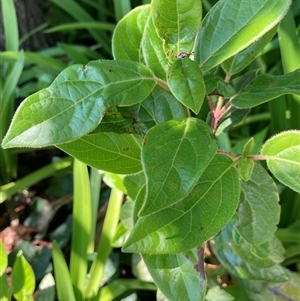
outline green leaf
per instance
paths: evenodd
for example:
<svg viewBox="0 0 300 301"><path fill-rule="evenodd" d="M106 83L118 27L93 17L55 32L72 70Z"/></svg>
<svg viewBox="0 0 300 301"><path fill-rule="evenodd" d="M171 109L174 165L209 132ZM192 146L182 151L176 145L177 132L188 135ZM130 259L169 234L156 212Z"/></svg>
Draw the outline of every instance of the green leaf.
<svg viewBox="0 0 300 301"><path fill-rule="evenodd" d="M284 184L294 190L300 193L300 187L299 183L300 173L300 130L291 130L289 131L283 132L276 135L269 139L262 147L261 154L266 157L268 167L277 179Z"/></svg>
<svg viewBox="0 0 300 301"><path fill-rule="evenodd" d="M4 247L2 240L0 240L0 276L3 275L6 269L8 262L8 260L5 248Z"/></svg>
<svg viewBox="0 0 300 301"><path fill-rule="evenodd" d="M253 150L255 145L255 141L253 137L251 138L250 138L246 144L245 144L243 149L242 156L245 158L251 154Z"/></svg>
<svg viewBox="0 0 300 301"><path fill-rule="evenodd" d="M229 294L224 290L219 287L220 286L216 286L214 287L209 289L205 297L205 300L208 301L229 301L236 300L233 296Z"/></svg>
<svg viewBox="0 0 300 301"><path fill-rule="evenodd" d="M165 90L159 86L156 86L148 97L140 104L137 116L137 119L142 123L149 129L157 124L173 119L180 119L188 117L187 114L187 109L180 103L177 100L171 93Z"/></svg>
<svg viewBox="0 0 300 301"><path fill-rule="evenodd" d="M191 52L194 44L194 40L201 24L202 10L202 5L201 1L188 0L184 1L178 0L174 0L170 1L166 0L152 0L152 18L158 34L164 42L165 53L169 58L177 55L183 52Z"/></svg>
<svg viewBox="0 0 300 301"><path fill-rule="evenodd" d="M274 75L264 74L259 76L252 82L242 90L235 95L231 97L232 104L237 107L242 108L249 108L254 107L261 104L285 94L293 94L300 95L300 88L299 84L300 76L300 68L295 71L284 75Z"/></svg>
<svg viewBox="0 0 300 301"><path fill-rule="evenodd" d="M27 261L22 254L22 251L19 251L13 266L12 273L12 278L13 294L17 301L33 300L32 295L34 291L35 287L35 278L34 273L30 265Z"/></svg>
<svg viewBox="0 0 300 301"><path fill-rule="evenodd" d="M255 163L251 178L246 182L242 181L241 187L242 193L242 201L239 207L238 213L239 219L239 226L238 230L245 240L252 244L258 245L263 243L268 240L271 235L275 232L277 228L276 226L279 221L280 211L278 190L276 185L265 169L258 163Z"/></svg>
<svg viewBox="0 0 300 301"><path fill-rule="evenodd" d="M183 252L191 249L200 245L221 230L234 213L238 205L240 191L238 175L233 162L228 156L216 155L197 182L196 186L192 189L191 193L174 204L153 214L143 217L139 217L129 238L123 248L124 252L135 252L151 254L173 254Z"/></svg>
<svg viewBox="0 0 300 301"><path fill-rule="evenodd" d="M246 158L242 158L239 160L238 167L239 173L241 177L244 181L248 181L250 178L252 174L254 166L254 161L251 159Z"/></svg>
<svg viewBox="0 0 300 301"><path fill-rule="evenodd" d="M67 264L64 258L64 256L59 246L55 240L53 243L53 255L54 273L55 277L57 294L60 301L76 301L74 293L71 279Z"/></svg>
<svg viewBox="0 0 300 301"><path fill-rule="evenodd" d="M273 28L256 41L245 49L233 57L223 62L222 65L223 69L230 75L238 73L247 67L258 55L269 42L273 37L276 33L277 29L278 26L276 26Z"/></svg>
<svg viewBox="0 0 300 301"><path fill-rule="evenodd" d="M86 274L88 269L88 263L86 258L92 225L91 220L92 213L90 184L89 179L89 175L87 166L79 160L74 160L73 178L74 186L73 215L72 235L72 239L70 259L70 273L73 287L76 287L75 295L77 300L80 300L84 294Z"/></svg>
<svg viewBox="0 0 300 301"><path fill-rule="evenodd" d="M211 137L211 131L208 125L199 119L193 118L179 120L173 120L157 125L148 132L144 140L144 145L142 149L142 159L147 185L147 195L142 209L139 213L139 217L154 213L172 205L186 196L191 190L200 176L214 156L217 150L217 145L216 140Z"/></svg>
<svg viewBox="0 0 300 301"><path fill-rule="evenodd" d="M0 300L3 301L10 301L11 299L9 297L11 293L12 287L9 287L7 281L7 277L5 273L1 275L0 276L0 289L1 287L0 294Z"/></svg>
<svg viewBox="0 0 300 301"><path fill-rule="evenodd" d="M261 37L275 26L285 15L290 5L290 0L277 1L269 0L257 0L249 2L248 0L223 0L218 2L209 12L205 17L202 23L200 31L197 37L195 49L195 61L200 64L202 71L206 71L221 63L244 49L252 43Z"/></svg>
<svg viewBox="0 0 300 301"><path fill-rule="evenodd" d="M276 301L295 300L299 299L300 276L296 273L292 273L291 271L287 270L287 275L289 276L289 280L283 283L279 284L273 284L269 285L269 291L273 292L273 295L275 295ZM282 299L277 299L278 295L280 295Z"/></svg>
<svg viewBox="0 0 300 301"><path fill-rule="evenodd" d="M25 100L18 109L14 117L9 130L2 143L3 148L30 146L28 147L41 147L54 144L60 144L70 142L79 138L90 132L98 126L107 108L114 106L129 106L141 102L147 97L154 87L155 83L152 72L145 66L136 62L128 61L104 61L93 61L86 65L74 65L64 70L56 79L49 88L40 91L32 95Z"/></svg>
<svg viewBox="0 0 300 301"><path fill-rule="evenodd" d="M206 93L205 89L205 85L199 66L193 61L188 58L184 58L182 59L178 59L174 62L170 68L167 81L170 89L179 102L191 109L195 114L198 114L200 110Z"/></svg>
<svg viewBox="0 0 300 301"><path fill-rule="evenodd" d="M82 137L72 142L56 146L72 156L93 167L101 170L119 174L129 174L138 172L142 169L140 156L141 148L141 143L134 135L128 134L119 134L112 132L95 132Z"/></svg>
<svg viewBox="0 0 300 301"><path fill-rule="evenodd" d="M153 71L156 76L166 81L166 74L169 67L169 61L165 54L162 39L158 35L155 27L153 23L153 19L151 18L151 14L150 12L148 20L144 29L143 37L141 41L141 48L145 64Z"/></svg>
<svg viewBox="0 0 300 301"><path fill-rule="evenodd" d="M193 255L193 258L184 253L161 255L143 255L143 258L148 269L154 281L165 296L172 301L183 300L196 301L203 300L206 292L207 279L206 279L204 271L204 258L198 258L198 252L201 253L201 250L194 249L189 252L189 255Z"/></svg>
<svg viewBox="0 0 300 301"><path fill-rule="evenodd" d="M145 177L143 172L125 176L123 182L126 188L128 196L133 200L136 200L138 194L141 189L145 184Z"/></svg>
<svg viewBox="0 0 300 301"><path fill-rule="evenodd" d="M42 280L39 285L38 295L36 299L34 300L39 301L54 301L56 292L55 291L55 282L54 278L51 273L47 273Z"/></svg>
<svg viewBox="0 0 300 301"><path fill-rule="evenodd" d="M285 282L288 278L285 269L278 264L272 266L267 268L258 268L248 263L243 260L234 252L230 243L232 239L232 234L233 226L230 221L214 239L213 249L214 253L220 262L229 272L229 273L235 277L248 280L253 280L275 282Z"/></svg>
<svg viewBox="0 0 300 301"><path fill-rule="evenodd" d="M230 242L232 249L238 257L239 256L242 260L248 263L255 267L260 268L267 268L272 266L283 261L284 257L285 250L281 243L277 237L273 235L264 243L258 246L249 244L243 237L239 234L238 229L234 228L233 231L233 237ZM238 226L237 222L235 226Z"/></svg>
<svg viewBox="0 0 300 301"><path fill-rule="evenodd" d="M164 52L163 46L163 42L158 36L151 17L151 8L149 4L144 6L140 6L134 9L128 14L118 23L113 35L112 44L114 59L123 59L132 60L146 64L153 71L155 75L162 79L166 80L166 72L168 68L168 60Z"/></svg>
<svg viewBox="0 0 300 301"><path fill-rule="evenodd" d="M114 59L119 60L129 60L138 62L142 62L141 59L142 55L141 54L142 48L141 41L143 37L144 29L149 17L151 10L150 5L146 5L137 7L131 11L119 21L114 31L112 41L112 48Z"/></svg>

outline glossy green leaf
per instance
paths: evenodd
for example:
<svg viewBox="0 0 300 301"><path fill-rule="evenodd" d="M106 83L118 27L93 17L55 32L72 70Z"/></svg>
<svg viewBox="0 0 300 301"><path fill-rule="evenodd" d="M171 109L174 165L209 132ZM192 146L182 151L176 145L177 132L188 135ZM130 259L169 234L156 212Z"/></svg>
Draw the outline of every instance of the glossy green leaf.
<svg viewBox="0 0 300 301"><path fill-rule="evenodd" d="M248 263L255 267L260 268L265 268L270 267L274 265L283 261L284 257L285 250L283 246L277 237L273 235L264 243L258 246L249 244L239 233L234 227L233 232L233 237L230 242L232 249L238 257L239 256L242 260ZM234 226L238 226L237 222Z"/></svg>
<svg viewBox="0 0 300 301"><path fill-rule="evenodd" d="M73 211L72 239L70 259L70 272L72 284L77 289L74 292L77 300L80 300L84 294L86 273L88 269L88 263L86 259L91 230L92 229L91 216L92 211L91 202L91 196L89 176L87 165L78 160L74 160L73 178L74 188Z"/></svg>
<svg viewBox="0 0 300 301"><path fill-rule="evenodd" d="M251 159L246 158L242 158L239 160L238 167L239 167L238 169L241 177L244 181L248 181L250 178L252 174L254 166L254 161Z"/></svg>
<svg viewBox="0 0 300 301"><path fill-rule="evenodd" d="M179 119L188 117L187 110L182 104L178 102L176 98L169 92L165 90L159 86L156 86L151 93L140 105L138 112L138 119L149 129L155 125L173 119Z"/></svg>
<svg viewBox="0 0 300 301"><path fill-rule="evenodd" d="M235 298L224 290L219 287L220 286L215 286L215 287L208 289L208 291L205 297L205 300L208 301L230 301L235 300Z"/></svg>
<svg viewBox="0 0 300 301"><path fill-rule="evenodd" d="M128 196L133 200L136 200L138 194L142 187L145 186L145 177L143 172L125 176L123 182L126 188Z"/></svg>
<svg viewBox="0 0 300 301"><path fill-rule="evenodd" d="M267 241L272 234L276 231L276 226L279 221L280 211L278 190L276 185L265 169L258 163L255 163L251 178L246 182L242 181L241 187L242 193L242 201L239 207L238 213L239 221L239 226L238 230L245 240L251 244L259 245Z"/></svg>
<svg viewBox="0 0 300 301"><path fill-rule="evenodd" d="M19 251L19 252L14 263L12 271L12 278L13 294L16 299L16 300L21 301L33 300L32 295L34 291L35 287L35 278L34 273L30 265L24 257L21 251Z"/></svg>
<svg viewBox="0 0 300 301"><path fill-rule="evenodd" d="M198 246L217 233L221 230L234 213L238 205L240 191L238 175L231 159L226 156L216 155L199 179L196 185L186 197L174 204L153 214L148 215L144 217L139 217L129 238L123 248L124 252L135 252L151 254L173 254L182 252Z"/></svg>
<svg viewBox="0 0 300 301"><path fill-rule="evenodd" d="M230 243L232 239L232 224L228 223L222 230L214 239L213 249L214 253L222 265L228 270L230 274L234 276L242 279L275 282L283 282L289 279L284 268L278 264L272 266L267 268L258 268L246 262L242 259L234 252Z"/></svg>
<svg viewBox="0 0 300 301"><path fill-rule="evenodd" d="M151 10L150 5L146 5L137 7L131 11L123 18L119 21L114 31L112 41L112 48L114 59L121 60L129 60L133 61L142 62L142 47L141 41L143 37L144 31L145 26L148 20Z"/></svg>
<svg viewBox="0 0 300 301"><path fill-rule="evenodd" d="M206 290L207 280L204 271L204 257L198 258L198 253L201 254L201 250L203 255L203 249L197 250L198 249L194 249L189 252L189 255L183 253L164 255L143 255L143 258L148 269L154 281L165 296L171 301L183 300L196 301L203 300ZM193 254L193 258L189 256Z"/></svg>
<svg viewBox="0 0 300 301"><path fill-rule="evenodd" d="M244 158L248 156L252 153L253 150L255 145L255 141L253 137L248 140L248 141L244 146L243 150L242 155Z"/></svg>
<svg viewBox="0 0 300 301"><path fill-rule="evenodd" d="M168 66L168 60L164 52L163 45L163 41L158 36L151 17L151 8L149 4L144 6L140 6L134 9L128 14L118 23L113 36L112 43L114 58L117 59L127 59L137 61L146 64L153 71L155 75L162 79L166 80L166 73Z"/></svg>
<svg viewBox="0 0 300 301"><path fill-rule="evenodd" d="M152 128L145 137L142 152L142 156L143 168L146 176L147 194L142 210L139 212L139 216L144 216L159 211L170 206L185 197L191 190L200 176L214 156L217 150L217 145L216 140L211 137L211 131L208 125L199 119L191 118L188 119L167 121Z"/></svg>
<svg viewBox="0 0 300 301"><path fill-rule="evenodd" d="M159 36L164 42L164 46L167 57L174 57L183 52L191 52L193 48L194 40L200 26L202 14L202 5L201 1L188 0L184 1L178 0L174 0L170 1L166 0L152 0L152 15L153 21Z"/></svg>
<svg viewBox="0 0 300 301"><path fill-rule="evenodd" d="M91 62L85 66L79 65L74 65L64 70L56 79L51 86L32 95L25 100L18 109L7 134L3 141L3 147L7 148L20 146L39 147L55 144L67 143L83 136L95 129L101 121L106 109L113 106L129 106L141 102L147 97L154 87L155 83L152 72L145 66L136 62L130 61L114 61L104 60Z"/></svg>
<svg viewBox="0 0 300 301"><path fill-rule="evenodd" d="M289 131L283 132L269 139L262 147L261 154L266 157L268 167L277 179L284 184L294 190L300 193L300 183L299 185L300 174L300 130L294 130Z"/></svg>
<svg viewBox="0 0 300 301"><path fill-rule="evenodd" d="M180 102L184 105L190 109L196 114L198 114L201 108L206 93L205 89L205 85L199 66L193 61L188 58L181 59L177 59L171 66L169 71L167 80L169 87L171 91L178 100Z"/></svg>
<svg viewBox="0 0 300 301"><path fill-rule="evenodd" d="M55 277L56 287L58 298L61 301L76 301L72 285L71 278L69 273L67 264L64 258L64 256L59 246L55 240L53 243L53 255L54 273Z"/></svg>
<svg viewBox="0 0 300 301"><path fill-rule="evenodd" d="M201 69L204 71L208 70L221 63L244 49L252 43L261 37L275 26L285 15L290 5L290 0L275 1L271 0L257 0L253 1L243 0L223 0L218 2L209 12L205 17L202 23L200 31L197 37L195 49L195 61L200 64Z"/></svg>
<svg viewBox="0 0 300 301"><path fill-rule="evenodd" d="M0 240L0 276L3 275L6 269L8 262L8 260L5 248L4 247L2 240Z"/></svg>
<svg viewBox="0 0 300 301"><path fill-rule="evenodd" d="M12 299L8 297L12 294L9 292L13 289L12 288L8 286L7 279L7 278L6 274L2 274L4 275L0 275L0 289L1 287L0 294L0 300L3 301L9 301Z"/></svg>
<svg viewBox="0 0 300 301"><path fill-rule="evenodd" d="M169 62L167 57L165 54L162 39L158 35L155 27L153 23L153 19L151 17L151 12L150 14L144 30L143 37L141 43L141 47L144 61L147 66L150 67L156 76L166 81L166 74L169 67Z"/></svg>
<svg viewBox="0 0 300 301"><path fill-rule="evenodd" d="M234 56L223 62L222 65L223 69L230 75L238 73L247 67L256 57L273 37L276 33L277 29L277 26L273 28L265 34L259 39L242 51Z"/></svg>
<svg viewBox="0 0 300 301"><path fill-rule="evenodd" d="M97 132L89 134L69 143L61 144L57 146L65 152L87 164L95 168L105 171L122 174L129 174L138 172L142 169L140 156L141 148L141 142L134 136L130 134L119 134L112 132Z"/></svg>
<svg viewBox="0 0 300 301"><path fill-rule="evenodd" d="M242 108L251 108L278 97L285 94L293 94L300 95L300 88L299 84L300 76L300 68L295 71L284 75L274 75L264 74L259 76L250 84L240 91L235 95L231 97L232 104L237 107Z"/></svg>

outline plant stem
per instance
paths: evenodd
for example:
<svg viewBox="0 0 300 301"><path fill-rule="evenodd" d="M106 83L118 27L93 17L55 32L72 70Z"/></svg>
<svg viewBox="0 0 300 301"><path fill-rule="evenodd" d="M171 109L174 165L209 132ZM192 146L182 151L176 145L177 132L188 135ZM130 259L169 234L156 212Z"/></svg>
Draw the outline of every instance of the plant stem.
<svg viewBox="0 0 300 301"><path fill-rule="evenodd" d="M95 260L92 265L90 272L90 278L87 286L85 291L85 295L86 299L91 299L96 296L99 290L100 284L103 277L105 263L110 255L112 248L112 241L116 231L119 219L121 207L123 202L123 198L124 196L123 192L113 187L110 197L106 214L104 222L100 240L97 252L97 256Z"/></svg>
<svg viewBox="0 0 300 301"><path fill-rule="evenodd" d="M169 87L167 83L161 79L156 77L155 80L157 84L167 91L170 92L170 91Z"/></svg>

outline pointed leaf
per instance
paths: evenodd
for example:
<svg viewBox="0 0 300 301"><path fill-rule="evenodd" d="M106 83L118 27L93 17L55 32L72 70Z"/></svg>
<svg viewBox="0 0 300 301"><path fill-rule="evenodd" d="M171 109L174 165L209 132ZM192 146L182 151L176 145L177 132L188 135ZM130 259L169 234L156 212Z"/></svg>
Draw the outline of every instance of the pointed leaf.
<svg viewBox="0 0 300 301"><path fill-rule="evenodd" d="M144 144L142 151L142 160L146 176L147 190L146 200L139 215L142 216L156 212L170 206L185 197L191 190L200 176L214 156L217 150L217 145L216 140L211 137L211 131L208 125L199 119L192 118L181 120L172 120L156 126L149 131L145 137Z"/></svg>
<svg viewBox="0 0 300 301"><path fill-rule="evenodd" d="M173 254L183 252L198 246L221 230L235 212L238 204L240 191L238 175L233 162L230 158L226 156L216 155L212 161L199 179L196 186L192 190L190 194L177 203L155 213L144 217L139 217L129 238L122 249L126 252L135 252L151 254Z"/></svg>
<svg viewBox="0 0 300 301"><path fill-rule="evenodd" d="M202 12L202 5L201 1L188 0L184 1L178 0L174 0L170 1L166 0L152 0L152 15L153 21L159 36L164 42L165 51L168 57L173 57L182 52L191 52L193 47L195 36L200 27Z"/></svg>
<svg viewBox="0 0 300 301"><path fill-rule="evenodd" d="M184 105L192 110L196 114L198 114L200 110L206 93L205 89L205 85L199 66L193 61L188 58L184 58L182 59L178 59L174 62L169 71L167 80L169 87L171 91L178 100Z"/></svg>
<svg viewBox="0 0 300 301"><path fill-rule="evenodd" d="M300 79L300 69L297 69L296 71L280 76L265 74L259 76L252 82L242 90L232 97L232 104L237 107L242 108L251 108L278 97L285 94L293 94L300 95L300 87L299 83Z"/></svg>
<svg viewBox="0 0 300 301"><path fill-rule="evenodd" d="M239 166L238 164L239 170L239 172L241 177L244 181L248 181L250 178L252 174L254 166L254 161L251 159L245 158L241 158L239 161Z"/></svg>
<svg viewBox="0 0 300 301"><path fill-rule="evenodd" d="M183 300L196 301L203 300L206 292L206 287L207 281L204 272L204 258L198 258L197 252L200 252L196 249L192 249L189 253L195 255L191 258L183 253L164 255L143 255L143 258L152 277L155 282L164 295L171 301ZM199 269L200 265L203 269Z"/></svg>
<svg viewBox="0 0 300 301"><path fill-rule="evenodd" d="M70 155L93 167L101 170L119 174L129 174L138 172L142 170L140 154L141 150L141 143L137 138L130 134L119 134L112 132L95 132L82 137L72 142L58 145L58 147Z"/></svg>
<svg viewBox="0 0 300 301"><path fill-rule="evenodd" d="M143 101L154 88L155 84L152 72L145 66L136 62L130 61L103 61L92 61L85 66L79 65L74 65L64 70L56 79L51 86L32 95L25 100L18 109L7 134L2 143L4 148L17 147L41 147L54 144L66 143L79 138L90 132L98 126L107 108L114 106L129 106Z"/></svg>
<svg viewBox="0 0 300 301"><path fill-rule="evenodd" d="M138 113L138 117L141 122L146 125L149 129L155 125L173 119L180 119L188 117L187 110L182 104L178 102L176 98L169 92L165 90L159 86L156 86L151 93L140 105Z"/></svg>
<svg viewBox="0 0 300 301"><path fill-rule="evenodd" d="M7 267L8 261L8 259L5 248L4 247L2 240L0 240L0 276L3 275Z"/></svg>
<svg viewBox="0 0 300 301"><path fill-rule="evenodd" d="M141 62L141 41L143 36L144 28L146 24L151 13L150 5L143 6L139 6L132 10L119 21L114 31L112 41L112 48L114 59L119 60L129 60L139 62Z"/></svg>
<svg viewBox="0 0 300 301"><path fill-rule="evenodd" d="M120 59L132 60L143 63L150 67L154 74L160 78L165 80L166 76L166 71L168 67L168 60L164 52L162 39L158 36L151 17L151 9L150 5L143 5L145 6L140 6L134 9L123 18L117 25L113 36L112 43L114 58L119 60Z"/></svg>
<svg viewBox="0 0 300 301"><path fill-rule="evenodd" d="M53 255L54 273L55 277L57 294L60 301L76 301L74 293L71 279L70 274L68 270L68 267L64 258L62 251L61 251L59 246L55 240L53 243Z"/></svg>
<svg viewBox="0 0 300 301"><path fill-rule="evenodd" d="M27 261L22 254L22 251L19 251L13 266L12 273L12 280L13 292L14 296L18 301L29 300L34 300L32 299L27 299L33 294L35 287L35 278L34 273L30 265Z"/></svg>
<svg viewBox="0 0 300 301"><path fill-rule="evenodd" d="M222 67L226 70L226 72L232 75L238 73L247 67L257 56L269 42L273 37L276 33L277 29L278 26L276 26L273 28L265 34L259 39L242 51L241 52L222 63Z"/></svg>
<svg viewBox="0 0 300 301"><path fill-rule="evenodd" d="M141 46L143 57L145 63L154 73L158 77L166 81L166 74L169 67L169 61L165 54L163 45L163 41L158 35L152 19L150 14L144 30L143 37L141 42Z"/></svg>
<svg viewBox="0 0 300 301"><path fill-rule="evenodd" d="M300 130L294 131L289 131L283 132L269 139L263 146L261 152L262 156L267 156L267 165L270 170L278 180L287 186L296 191L300 193L300 186L299 182L300 176Z"/></svg>
<svg viewBox="0 0 300 301"><path fill-rule="evenodd" d="M214 253L220 262L229 272L229 273L235 277L243 279L274 282L283 282L288 280L287 274L284 268L278 264L272 266L267 268L258 268L246 262L239 257L233 250L230 243L232 239L232 233L233 227L230 221L214 239L214 243L213 248Z"/></svg>
<svg viewBox="0 0 300 301"><path fill-rule="evenodd" d="M284 257L285 250L283 246L279 240L275 235L271 236L264 244L258 246L249 244L239 233L236 229L233 229L233 238L230 243L232 248L236 255L246 262L258 268L265 268L270 267L274 265L283 261Z"/></svg>
<svg viewBox="0 0 300 301"><path fill-rule="evenodd" d="M238 210L239 222L239 226L238 230L245 240L252 244L258 245L263 243L268 240L271 235L275 232L277 228L276 226L279 221L280 210L278 190L276 185L265 169L260 164L256 163L253 170L251 177L247 182L242 181L241 189L243 193L242 196L242 201Z"/></svg>
<svg viewBox="0 0 300 301"><path fill-rule="evenodd" d="M202 71L206 71L221 63L232 56L241 51L274 27L285 15L290 5L290 0L277 1L269 0L257 0L253 1L243 0L223 0L218 2L209 12L205 17L202 23L200 31L197 37L195 49L195 59L200 65Z"/></svg>

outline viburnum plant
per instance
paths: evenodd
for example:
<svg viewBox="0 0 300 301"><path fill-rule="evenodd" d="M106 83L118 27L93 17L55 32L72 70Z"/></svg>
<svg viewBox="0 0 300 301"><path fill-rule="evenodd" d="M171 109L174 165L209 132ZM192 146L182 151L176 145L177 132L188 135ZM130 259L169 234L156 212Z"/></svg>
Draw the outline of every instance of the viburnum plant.
<svg viewBox="0 0 300 301"><path fill-rule="evenodd" d="M242 121L253 108L284 94L300 94L299 83L300 69L283 75L261 74L259 70L249 70L249 66L276 33L277 26L289 9L290 1L257 0L221 0L202 18L202 4L200 0L153 0L151 4L135 8L119 22L114 32L112 43L114 60L93 61L85 65L73 65L62 71L50 86L28 97L18 108L2 144L3 148L22 147L43 147L54 145L74 157L89 165L102 170L125 175L124 182L130 200L126 202L126 213L118 228L127 242L121 244L124 252L140 253L158 287L169 300L204 300L208 287L204 261L204 249L207 242L219 261L240 284L252 280L252 293L267 294L265 282L281 283L288 279L286 270L279 264L283 259L283 247L274 234L280 215L279 196L276 183L259 161L266 161L267 168L278 181L300 193L299 183L300 165L300 131L295 129L277 134L264 143L259 154L254 152L255 141L252 137L245 145L241 154L234 154L218 148L218 137ZM201 120L203 105L207 101L210 107L206 120ZM275 284L271 288L278 289Z"/></svg>

